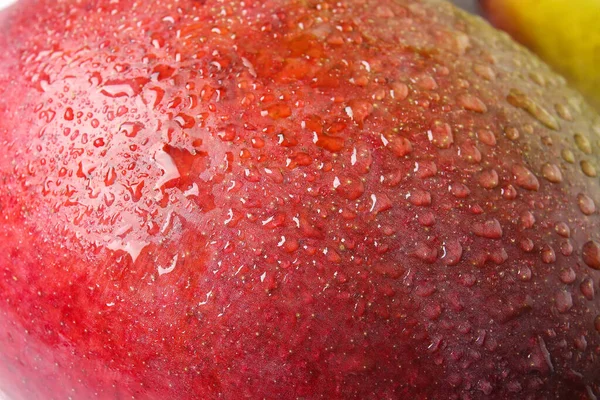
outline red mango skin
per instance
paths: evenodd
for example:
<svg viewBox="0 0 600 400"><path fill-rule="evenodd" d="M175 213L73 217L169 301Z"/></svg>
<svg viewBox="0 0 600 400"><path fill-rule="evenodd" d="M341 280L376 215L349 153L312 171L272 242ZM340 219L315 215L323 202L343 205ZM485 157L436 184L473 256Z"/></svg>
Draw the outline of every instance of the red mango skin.
<svg viewBox="0 0 600 400"><path fill-rule="evenodd" d="M25 0L0 14L0 389L13 399L480 399L585 399L600 395L598 282L600 263L598 161L600 124L594 111L544 64L481 21L442 1L414 0L78 1Z"/></svg>

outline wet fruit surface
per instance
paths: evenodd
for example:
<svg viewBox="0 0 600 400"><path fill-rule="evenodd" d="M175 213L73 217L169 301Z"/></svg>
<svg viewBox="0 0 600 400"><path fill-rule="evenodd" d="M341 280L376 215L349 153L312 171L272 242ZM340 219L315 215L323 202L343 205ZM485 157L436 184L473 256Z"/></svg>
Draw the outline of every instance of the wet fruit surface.
<svg viewBox="0 0 600 400"><path fill-rule="evenodd" d="M595 294L600 273L598 158L600 122L587 105L544 65L492 29L440 1L379 0L223 2L218 0L61 2L24 1L0 17L0 183L0 388L17 398L203 398L355 398L359 399L594 398L599 395L600 308Z"/></svg>

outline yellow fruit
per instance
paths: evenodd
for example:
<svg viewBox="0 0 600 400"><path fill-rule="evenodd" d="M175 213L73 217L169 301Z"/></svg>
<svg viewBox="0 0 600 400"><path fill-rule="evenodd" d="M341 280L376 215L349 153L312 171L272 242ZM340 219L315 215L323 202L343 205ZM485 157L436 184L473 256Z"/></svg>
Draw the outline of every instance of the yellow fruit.
<svg viewBox="0 0 600 400"><path fill-rule="evenodd" d="M509 32L518 40L533 50L543 59L570 80L572 84L582 91L596 107L600 108L600 23L600 0L481 0L484 12L494 25Z"/></svg>

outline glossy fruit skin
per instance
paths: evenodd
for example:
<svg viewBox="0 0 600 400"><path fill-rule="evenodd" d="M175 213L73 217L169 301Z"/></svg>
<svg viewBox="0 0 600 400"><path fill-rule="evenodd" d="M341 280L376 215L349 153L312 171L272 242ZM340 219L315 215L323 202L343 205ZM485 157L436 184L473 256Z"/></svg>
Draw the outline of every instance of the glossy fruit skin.
<svg viewBox="0 0 600 400"><path fill-rule="evenodd" d="M600 75L597 68L598 60L597 50L600 43L600 29L597 23L600 13L600 0L580 0L575 3L567 0L480 0L483 13L495 26L510 33L513 37L528 47L560 73L569 79L570 83L580 90L598 110L600 106Z"/></svg>
<svg viewBox="0 0 600 400"><path fill-rule="evenodd" d="M600 262L598 163L599 117L544 64L482 22L441 1L392 0L304 1L52 1L23 1L0 16L0 183L0 388L15 399L242 399L479 399L585 399L600 395L598 285Z"/></svg>

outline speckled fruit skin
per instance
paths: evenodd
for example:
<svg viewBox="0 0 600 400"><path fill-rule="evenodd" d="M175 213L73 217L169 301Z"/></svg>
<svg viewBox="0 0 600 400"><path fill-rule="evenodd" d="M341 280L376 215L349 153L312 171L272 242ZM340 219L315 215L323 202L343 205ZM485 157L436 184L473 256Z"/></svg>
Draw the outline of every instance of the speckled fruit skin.
<svg viewBox="0 0 600 400"><path fill-rule="evenodd" d="M587 104L544 64L484 23L438 0L82 1L28 0L6 10L0 19L0 388L14 399L592 399L600 395L600 303L595 294L600 276L599 160L600 120Z"/></svg>

